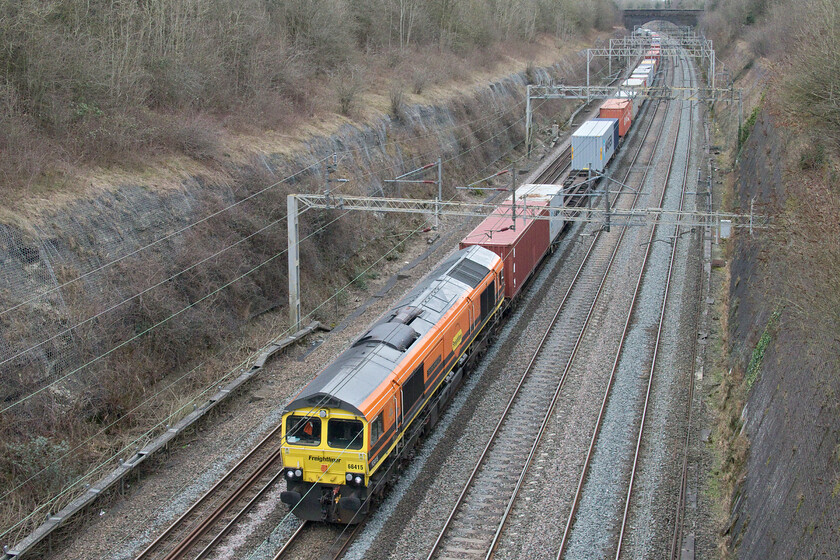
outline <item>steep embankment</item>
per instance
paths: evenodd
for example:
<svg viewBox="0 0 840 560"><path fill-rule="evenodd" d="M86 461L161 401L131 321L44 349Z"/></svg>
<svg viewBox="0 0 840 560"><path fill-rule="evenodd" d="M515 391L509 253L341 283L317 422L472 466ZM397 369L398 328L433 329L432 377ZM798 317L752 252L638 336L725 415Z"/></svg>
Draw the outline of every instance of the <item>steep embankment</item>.
<svg viewBox="0 0 840 560"><path fill-rule="evenodd" d="M442 156L444 164L444 199L456 196L455 186L497 171L523 139L524 87L529 80L579 79L586 60L574 49L552 50L556 63L545 69L514 62L520 71L443 95L429 104L392 103L390 114L372 111L364 123L316 124L321 133L300 141L271 140L272 149L256 150L244 161L169 164L167 171L97 179L83 192L57 192L0 219L0 384L3 413L0 417L0 469L17 499L4 501L4 527L21 518L37 504L55 511L59 504L45 501L63 490L81 487L91 465L118 452L154 425L159 431L190 409L188 404L266 340L281 335L286 327L286 194L323 191L325 166L338 154L334 176L348 179L341 192L377 196L397 194L384 180ZM338 289L352 282L363 287L365 279L358 271L426 225L416 217L385 221L373 214L357 214L345 220L339 212L302 215L301 276L305 311L316 309L314 317L330 322L330 311L346 302L346 292ZM402 194L428 195L428 186L403 186ZM570 105L558 104L542 115L567 116Z"/></svg>
<svg viewBox="0 0 840 560"><path fill-rule="evenodd" d="M726 247L729 275L724 307L724 351L717 385L710 399L717 408L717 424L713 437L718 460L708 488L721 491L720 531L723 554L747 558L797 558L836 557L840 546L840 398L840 303L838 287L840 280L840 192L836 189L840 161L831 123L813 116L818 114L819 95L806 104L797 87L813 77L829 80L840 78L830 67L815 72L801 60L827 52L812 40L767 51L761 35L784 29L801 37L820 37L818 27L832 20L821 17L800 28L792 24L814 16L829 4L816 0L801 9L797 6L762 12L760 27L741 30L748 41L739 41L724 57L745 96L744 127L738 132L735 112L718 106L719 143L730 143L737 133L740 145L722 156L721 167L736 166L728 178L727 209L770 215L773 224L770 230L737 231ZM819 83L814 81L808 90L817 94Z"/></svg>
<svg viewBox="0 0 840 560"><path fill-rule="evenodd" d="M805 558L840 549L838 494L840 488L838 443L840 431L840 343L837 320L836 293L829 293L836 285L838 193L825 184L825 170L808 168L789 154L799 152L796 136L791 136L782 122L768 108L758 114L757 121L742 154L736 198L742 208L748 208L751 202L774 217L774 231L735 237L732 253L729 320L732 364L745 386L747 398L740 420L750 445L728 530L743 558Z"/></svg>

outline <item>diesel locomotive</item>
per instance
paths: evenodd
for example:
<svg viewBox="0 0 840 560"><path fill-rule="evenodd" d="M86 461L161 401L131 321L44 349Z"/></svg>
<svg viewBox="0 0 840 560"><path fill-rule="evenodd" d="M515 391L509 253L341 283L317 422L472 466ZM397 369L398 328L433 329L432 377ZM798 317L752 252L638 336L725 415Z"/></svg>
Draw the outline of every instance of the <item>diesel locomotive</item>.
<svg viewBox="0 0 840 560"><path fill-rule="evenodd" d="M280 497L301 519L352 524L362 521L369 511L372 495L381 489L396 465L423 430L435 422L442 406L463 379L463 367L475 344L496 317L503 302L504 272L501 259L493 252L478 246L460 250L425 278L410 293L331 363L287 406L283 419L283 463L287 489Z"/></svg>

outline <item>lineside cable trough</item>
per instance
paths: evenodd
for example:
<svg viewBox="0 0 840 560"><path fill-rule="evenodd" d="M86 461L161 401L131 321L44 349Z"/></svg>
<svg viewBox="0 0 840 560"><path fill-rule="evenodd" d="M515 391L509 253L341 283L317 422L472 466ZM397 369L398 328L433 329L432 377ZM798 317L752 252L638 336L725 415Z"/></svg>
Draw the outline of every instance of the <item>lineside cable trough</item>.
<svg viewBox="0 0 840 560"><path fill-rule="evenodd" d="M0 560L9 560L20 557L46 538L69 518L95 501L97 497L112 487L118 482L122 482L124 478L149 457L163 449L173 440L213 409L255 376L272 356L317 330L330 331L331 329L317 321L313 321L306 327L285 338L272 342L265 347L250 367L216 393L177 423L138 451L127 460L121 462L117 468L94 484L88 487L85 492L57 513L48 515L47 519L29 535L11 548L4 546Z"/></svg>

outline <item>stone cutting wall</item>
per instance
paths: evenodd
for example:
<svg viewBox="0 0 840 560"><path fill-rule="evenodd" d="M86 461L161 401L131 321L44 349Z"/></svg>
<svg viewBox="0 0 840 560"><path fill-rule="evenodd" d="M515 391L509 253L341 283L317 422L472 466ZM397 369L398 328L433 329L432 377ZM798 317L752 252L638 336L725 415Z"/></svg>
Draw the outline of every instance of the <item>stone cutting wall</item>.
<svg viewBox="0 0 840 560"><path fill-rule="evenodd" d="M797 290L818 291L824 287L807 282L808 273L791 252L798 252L796 237L779 230L774 233L762 233L752 238L742 229L735 238L731 270L729 333L733 364L749 378L751 361L754 378L741 419L750 446L745 471L734 500L729 530L739 557L747 559L836 558L840 549L840 372L840 344L822 320L820 310L804 305ZM800 169L785 169L786 153L793 146L792 136L769 111L763 110L742 152L736 199L742 213L749 210L751 199L762 212L773 214L778 228L788 227L787 217L797 216L796 204L824 204L816 195L809 200L798 186L809 179ZM763 346L763 356L755 368L756 357Z"/></svg>

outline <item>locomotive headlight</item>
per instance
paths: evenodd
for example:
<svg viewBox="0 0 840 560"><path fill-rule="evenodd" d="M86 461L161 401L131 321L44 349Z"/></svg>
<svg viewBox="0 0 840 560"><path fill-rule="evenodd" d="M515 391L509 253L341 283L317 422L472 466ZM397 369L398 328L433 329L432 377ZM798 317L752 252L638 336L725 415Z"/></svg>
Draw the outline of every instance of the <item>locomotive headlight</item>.
<svg viewBox="0 0 840 560"><path fill-rule="evenodd" d="M347 482L351 482L353 479L353 474L351 473L347 473L346 476L346 480Z"/></svg>
<svg viewBox="0 0 840 560"><path fill-rule="evenodd" d="M287 478L292 479L294 478L294 473L292 470L288 470L286 474Z"/></svg>
<svg viewBox="0 0 840 560"><path fill-rule="evenodd" d="M296 469L294 472L295 477L300 478L302 477L302 473L303 474L301 469Z"/></svg>
<svg viewBox="0 0 840 560"><path fill-rule="evenodd" d="M354 480L354 481L357 485L361 485L363 481L363 480L361 476L356 476Z"/></svg>

